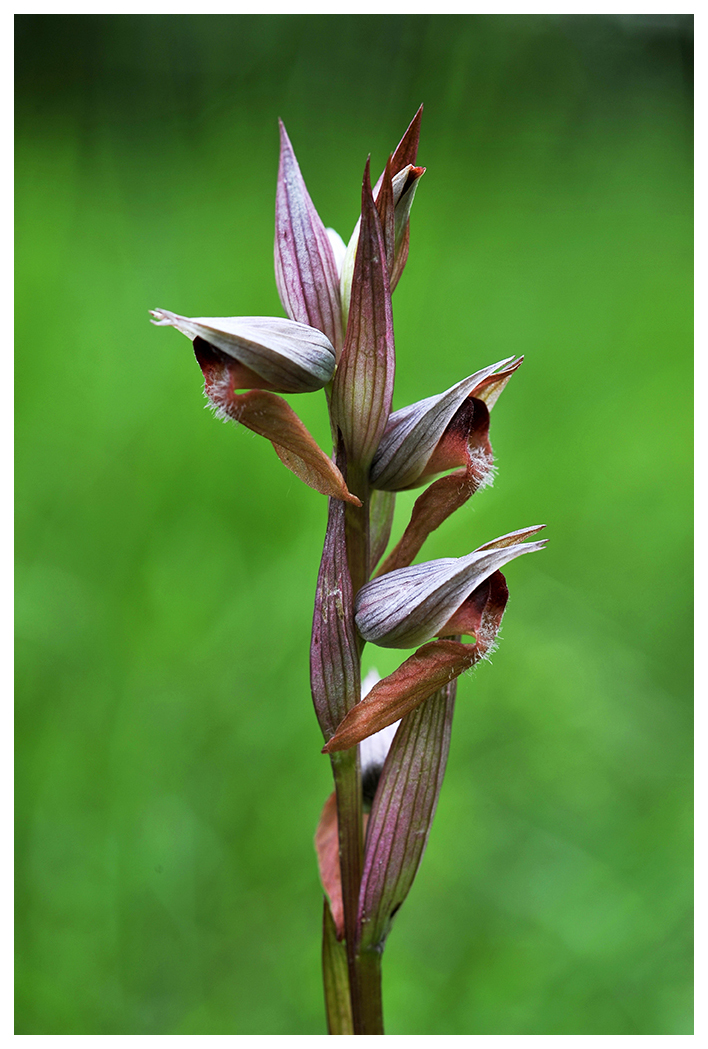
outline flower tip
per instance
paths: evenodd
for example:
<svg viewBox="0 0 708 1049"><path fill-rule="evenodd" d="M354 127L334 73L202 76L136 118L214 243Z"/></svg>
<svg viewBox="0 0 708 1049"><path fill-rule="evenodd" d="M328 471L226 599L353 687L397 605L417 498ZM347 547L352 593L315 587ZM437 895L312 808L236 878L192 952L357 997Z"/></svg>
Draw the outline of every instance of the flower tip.
<svg viewBox="0 0 708 1049"><path fill-rule="evenodd" d="M372 188L370 172L370 163L371 157L369 153L366 161L363 178L362 193L362 201L365 196L372 197Z"/></svg>
<svg viewBox="0 0 708 1049"><path fill-rule="evenodd" d="M523 530L523 539L529 538L532 535L534 535L546 528L546 524L541 524L536 526L532 526L528 528ZM544 537L544 538L537 540L538 542L547 543L548 539Z"/></svg>
<svg viewBox="0 0 708 1049"><path fill-rule="evenodd" d="M173 324L176 316L168 311L158 309L148 311L151 315L151 323L152 323L158 326L168 326Z"/></svg>
<svg viewBox="0 0 708 1049"><path fill-rule="evenodd" d="M292 148L288 134L283 121L279 116L278 121L279 131L281 143L281 148L290 148L292 151Z"/></svg>

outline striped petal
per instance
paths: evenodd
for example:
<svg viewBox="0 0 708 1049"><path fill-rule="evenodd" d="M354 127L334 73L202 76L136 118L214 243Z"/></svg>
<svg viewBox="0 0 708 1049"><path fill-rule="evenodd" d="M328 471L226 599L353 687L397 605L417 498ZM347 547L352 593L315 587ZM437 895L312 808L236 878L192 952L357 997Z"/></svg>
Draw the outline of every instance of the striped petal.
<svg viewBox="0 0 708 1049"><path fill-rule="evenodd" d="M443 633L447 625L468 596L482 583L505 564L517 557L544 548L545 540L527 544L508 537L507 545L498 545L502 540L496 540L464 557L442 559L396 570L375 579L360 590L355 601L355 623L364 640L389 648L414 648ZM514 534L521 541L544 526L537 526Z"/></svg>
<svg viewBox="0 0 708 1049"><path fill-rule="evenodd" d="M372 463L370 477L373 487L393 491L397 491L419 486L436 473L465 463L464 449L460 447L457 457L452 446L460 441L457 427L454 433L446 434L456 415L470 398L484 401L486 409L490 406L485 398L488 387L494 387L495 401L504 385L522 362L523 358L508 358L473 374L441 394L422 400L392 413Z"/></svg>
<svg viewBox="0 0 708 1049"><path fill-rule="evenodd" d="M320 330L285 318L262 317L210 318L189 318L164 310L152 310L152 322L159 326L172 326L193 341L203 343L202 350L219 358L227 365L234 389L264 389L284 393L312 392L323 388L333 377L335 365L335 351L329 340Z"/></svg>
<svg viewBox="0 0 708 1049"><path fill-rule="evenodd" d="M281 147L276 199L275 266L276 283L283 307L291 319L313 326L324 332L338 352L342 344L342 326L338 270L330 238L311 200L288 136L281 121L280 125Z"/></svg>

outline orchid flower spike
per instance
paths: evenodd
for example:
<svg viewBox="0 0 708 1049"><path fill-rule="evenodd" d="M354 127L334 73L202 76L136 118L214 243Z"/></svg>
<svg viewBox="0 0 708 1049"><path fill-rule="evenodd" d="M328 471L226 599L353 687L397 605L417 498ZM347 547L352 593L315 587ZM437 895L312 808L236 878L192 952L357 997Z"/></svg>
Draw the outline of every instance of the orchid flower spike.
<svg viewBox="0 0 708 1049"><path fill-rule="evenodd" d="M439 636L474 633L469 624L479 622L473 592L502 566L517 557L544 548L545 540L529 543L522 542L545 526L534 526L501 537L465 556L458 558L445 558L389 572L367 584L359 591L355 603L355 623L363 639L387 648L413 648Z"/></svg>
<svg viewBox="0 0 708 1049"><path fill-rule="evenodd" d="M371 484L378 489L396 491L418 487L437 474L452 468L466 465L470 458L475 462L481 481L488 480L492 467L492 450L488 440L489 412L511 376L521 365L523 358L508 358L475 373L444 392L395 411L390 415L383 437L375 454L370 473Z"/></svg>
<svg viewBox="0 0 708 1049"><path fill-rule="evenodd" d="M268 317L204 318L188 318L163 310L152 310L152 323L161 326L172 326L193 341L197 359L204 373L220 366L232 389L263 389L283 393L300 393L318 391L332 379L335 367L335 351L327 336L317 329L289 319Z"/></svg>

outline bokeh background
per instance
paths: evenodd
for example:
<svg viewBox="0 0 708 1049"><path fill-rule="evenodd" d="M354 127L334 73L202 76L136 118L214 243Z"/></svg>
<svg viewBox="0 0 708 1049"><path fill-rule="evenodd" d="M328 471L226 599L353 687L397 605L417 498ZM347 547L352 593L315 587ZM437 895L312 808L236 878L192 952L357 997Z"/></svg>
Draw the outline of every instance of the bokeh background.
<svg viewBox="0 0 708 1049"><path fill-rule="evenodd" d="M395 408L442 390L483 365L522 352L527 359L492 414L498 479L429 539L423 557L457 556L506 531L545 520L547 551L509 566L510 599L499 652L460 684L450 762L427 855L385 951L384 996L388 1034L687 1034L691 1033L691 443L692 25L690 16L60 16L17 17L16 220L17 270L17 1032L21 1034L324 1034L319 968L321 901L311 838L331 782L308 692L308 652L312 599L325 524L326 502L282 468L266 441L215 420L204 408L200 374L184 337L148 325L148 308L163 307L188 315L282 314L272 274L273 209L278 152L277 117L284 118L319 214L347 238L355 221L365 156L379 170L421 102L426 104L419 159L428 168L415 201L410 262L394 299L398 363ZM324 397L292 399L309 428L327 444ZM396 655L366 650L366 663L390 672ZM400 497L395 530L402 530L414 496Z"/></svg>

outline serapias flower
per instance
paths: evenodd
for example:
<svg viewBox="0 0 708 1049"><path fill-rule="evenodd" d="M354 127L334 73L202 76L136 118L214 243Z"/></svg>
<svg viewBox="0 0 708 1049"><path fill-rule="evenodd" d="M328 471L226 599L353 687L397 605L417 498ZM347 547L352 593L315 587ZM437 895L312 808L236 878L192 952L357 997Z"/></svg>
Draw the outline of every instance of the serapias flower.
<svg viewBox="0 0 708 1049"><path fill-rule="evenodd" d="M283 393L313 392L322 388L331 380L335 369L335 350L327 337L320 329L288 319L271 317L187 318L165 310L152 310L152 323L161 326L172 326L193 341L196 355L202 369L220 363L226 367L232 389L263 389Z"/></svg>
<svg viewBox="0 0 708 1049"><path fill-rule="evenodd" d="M490 576L505 564L519 556L542 549L545 545L545 539L530 544L523 541L540 530L544 526L534 526L499 538L463 557L440 559L390 572L365 585L357 595L355 603L355 623L363 639L383 647L394 648L411 648L421 645L435 637L467 633L466 603L472 593Z"/></svg>
<svg viewBox="0 0 708 1049"><path fill-rule="evenodd" d="M373 687L362 701L351 708L323 749L328 753L348 749L413 711L488 654L494 647L508 598L508 588L499 567L517 556L543 548L546 542L523 543L544 526L535 526L497 538L464 558L448 559L390 572L362 588L356 602L356 622L362 637L385 647L420 647L393 672ZM461 642L460 635L473 636L473 643Z"/></svg>
<svg viewBox="0 0 708 1049"><path fill-rule="evenodd" d="M188 318L162 310L153 310L152 316L154 324L173 326L193 341L195 355L203 373L205 394L218 417L232 420L269 440L282 463L306 484L323 494L359 505L359 499L350 493L340 470L319 446L288 403L273 392L304 393L321 389L333 376L336 356L331 343L320 330L288 319L263 317L229 318Z"/></svg>
<svg viewBox="0 0 708 1049"><path fill-rule="evenodd" d="M436 475L452 468L466 465L472 458L482 481L490 473L493 464L491 447L488 436L490 410L511 376L521 365L523 358L511 357L478 371L441 394L430 397L393 412L389 417L386 428L373 460L370 475L372 485L381 490L398 491L418 487Z"/></svg>

